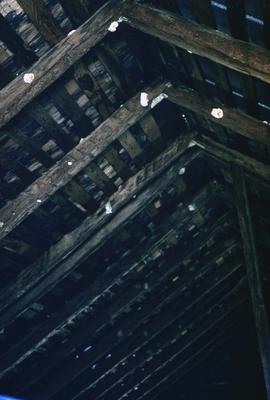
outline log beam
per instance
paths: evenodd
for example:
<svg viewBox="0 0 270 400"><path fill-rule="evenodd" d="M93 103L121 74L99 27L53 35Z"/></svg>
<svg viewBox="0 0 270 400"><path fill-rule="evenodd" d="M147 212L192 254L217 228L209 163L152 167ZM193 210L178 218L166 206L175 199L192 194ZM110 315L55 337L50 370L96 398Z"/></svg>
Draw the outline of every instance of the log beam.
<svg viewBox="0 0 270 400"><path fill-rule="evenodd" d="M168 83L163 83L154 87L149 87L145 89L149 97L149 106L143 108L140 102L140 94L136 95L116 111L112 115L85 138L43 175L35 181L23 192L19 196L0 210L0 219L2 227L0 231L0 239L4 237L9 233L36 209L58 190L65 185L99 155L116 139L144 116L150 109L151 101L160 95L166 87Z"/></svg>
<svg viewBox="0 0 270 400"><path fill-rule="evenodd" d="M77 61L83 56L101 40L105 37L108 32L108 28L113 20L119 16L123 1L111 0L81 26L71 35L62 40L49 52L48 52L30 68L15 79L8 85L0 91L0 127L6 123L20 111L38 95L53 83ZM34 74L34 79L30 84L24 82L24 73L29 73Z"/></svg>
<svg viewBox="0 0 270 400"><path fill-rule="evenodd" d="M254 175L259 176L267 181L270 181L270 166L257 160L243 154L236 150L231 149L203 135L199 135L195 138L194 143L200 147L201 149L215 158L223 161L230 165L235 164L242 168L248 173Z"/></svg>
<svg viewBox="0 0 270 400"><path fill-rule="evenodd" d="M212 121L234 131L235 132L250 139L257 140L265 144L270 144L270 126L259 120L246 114L240 110L222 105L212 100L205 96L203 96L191 89L184 86L180 86L170 87L165 90L169 100L180 106L188 109L207 118ZM216 118L212 114L216 108L222 110L223 116Z"/></svg>
<svg viewBox="0 0 270 400"><path fill-rule="evenodd" d="M112 214L105 214L104 205L94 214L85 219L80 226L70 233L66 234L61 240L50 248L38 261L21 273L13 284L5 290L1 292L0 301L1 306L0 319L0 326L3 326L10 321L43 293L65 276L77 265L79 260L88 255L92 251L99 246L102 241L120 224L136 212L153 198L160 192L161 188L168 184L168 179L173 179L177 173L177 165L173 170L169 170L166 177L165 173L162 179L154 185L149 185L152 180L156 178L170 166L186 149L193 138L194 134L190 133L175 141L173 145L167 149L157 158L128 180L123 190L112 195L109 200L113 210L113 215L120 212L124 206L148 185L147 189L142 196L138 196L132 203L129 208L123 211L111 221ZM199 153L194 151L193 156ZM188 160L191 158L189 153Z"/></svg>
<svg viewBox="0 0 270 400"><path fill-rule="evenodd" d="M174 45L187 50L242 73L248 75L255 77L270 84L270 52L267 50L247 42L235 39L228 35L210 28L192 22L163 10L148 5L136 4L132 1L128 1L123 11L123 15L127 18L127 23L134 28Z"/></svg>

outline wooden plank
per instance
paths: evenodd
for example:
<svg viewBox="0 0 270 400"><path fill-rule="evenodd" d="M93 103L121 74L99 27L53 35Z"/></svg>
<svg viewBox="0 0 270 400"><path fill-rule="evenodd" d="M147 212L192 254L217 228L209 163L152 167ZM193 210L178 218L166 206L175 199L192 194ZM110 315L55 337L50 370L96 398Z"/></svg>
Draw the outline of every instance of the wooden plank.
<svg viewBox="0 0 270 400"><path fill-rule="evenodd" d="M264 30L264 37L265 43L267 48L270 49L270 28L269 24L270 20L270 5L269 0L261 0L261 4L263 16L264 24L263 28Z"/></svg>
<svg viewBox="0 0 270 400"><path fill-rule="evenodd" d="M226 0L228 20L230 29L230 32L233 37L246 41L248 41L248 35L245 16L245 0Z"/></svg>
<svg viewBox="0 0 270 400"><path fill-rule="evenodd" d="M92 195L88 193L85 189L80 186L75 180L70 180L64 188L64 192L70 197L72 201L81 205L87 210L91 212L96 209L98 205L96 201Z"/></svg>
<svg viewBox="0 0 270 400"><path fill-rule="evenodd" d="M180 362L177 363L177 368L173 367L166 373L162 374L162 368L168 363L172 362L177 354L181 353L181 350L172 356L169 360L162 364L161 368L157 367L158 376L155 377L155 382L150 383L149 387L144 387L143 395L140 398L140 400L153 400L164 397L164 390L166 395L167 391L181 379L182 386L186 375L199 365L205 366L209 364L209 355L218 354L222 348L224 352L224 344L228 341L235 344L235 326L240 326L239 322L247 306L247 301L241 296L241 302L239 302L223 314L218 316L216 322L218 319L220 328L219 332L214 335L211 335L211 328L199 333L197 337L184 347L187 348L195 345L198 351L191 351L188 357ZM135 400L130 396L135 392L131 390L117 399L122 400L128 396L131 400ZM198 346L195 342L204 336L205 338L202 345ZM191 389L185 398L190 399ZM147 379L151 378L151 373L147 375ZM137 382L138 387L142 382ZM155 369L153 374L157 375ZM242 327L238 327L239 332ZM215 326L214 322L211 327ZM167 350L163 352L166 354Z"/></svg>
<svg viewBox="0 0 270 400"><path fill-rule="evenodd" d="M211 1L209 0L202 0L198 2L198 1L194 0L190 0L191 8L192 8L192 12L194 16L196 21L197 21L201 24L205 25L209 27L210 26L215 29L216 29L216 24L213 9L211 6Z"/></svg>
<svg viewBox="0 0 270 400"><path fill-rule="evenodd" d="M96 162L92 162L85 168L85 172L96 185L98 187L103 191L105 195L110 195L117 190L117 188L110 178L106 175L104 171L98 166Z"/></svg>
<svg viewBox="0 0 270 400"><path fill-rule="evenodd" d="M250 139L257 140L268 145L270 142L270 127L266 124L250 116L239 110L222 105L206 97L201 95L190 89L183 86L178 86L176 87L171 87L165 90L166 93L171 101L181 106L191 110L209 119L214 122L232 130ZM223 112L223 118L216 118L211 115L211 111L216 108L221 108Z"/></svg>
<svg viewBox="0 0 270 400"><path fill-rule="evenodd" d="M68 390L72 390L72 386L82 379L87 373L87 369L89 369L89 360L84 360L78 361L76 359L71 368L67 368L64 374L60 374L58 379L53 382L46 384L50 378L50 373L41 382L48 388L41 394L41 399L53 398L54 400L57 396L60 398L67 398L66 394ZM99 324L96 319L95 322L96 326L91 326L92 335L96 331L98 331L99 326L103 326L110 321L114 321L117 317L118 312L128 304L132 310L132 303L136 302L136 295L143 290L139 287L130 287L130 288L124 297L120 296L116 304L110 304L107 308L107 313L104 315L99 314ZM57 348L55 352L51 353L51 357L47 359L48 363L42 372L48 367L49 362L55 363L57 360L59 369L65 362L63 357L67 357L68 352L76 347L80 347L85 341L85 337L86 335L90 336L90 332L86 332L82 330L81 334L76 335L73 330L73 335L66 347ZM132 332L137 331L134 328L142 323L142 319L150 315L152 315L153 309L157 307L157 299L153 296L149 296L146 307L143 307L144 311L139 315L135 313L126 316L122 323L121 327L125 333L131 328ZM103 336L97 347L94 348L91 354L93 364L103 354L108 354L116 341L116 334L119 329L116 322L111 328L109 334ZM148 279L149 285L152 288L160 286L161 281L173 275L178 270L179 272L179 262L172 258L173 259L167 260L167 269L160 268L156 268ZM172 300L176 298L172 286L166 288L161 294L159 290L158 303L162 304L162 300L164 301L164 297ZM117 275L113 277L111 275L110 281L105 286L105 275L104 273L102 288L110 286L112 287L116 277L118 275L118 280L122 271L115 271ZM124 347L130 347L130 342L125 340L125 345L122 341L122 346L124 346L120 351L123 355L127 356L132 350ZM149 329L152 329L153 333L160 329L162 329L164 325L156 321L159 326L153 326L154 320L149 321ZM143 243L138 250L143 250L137 254L137 262L141 260L146 248L145 244ZM134 264L130 266L130 258L132 261L132 257L128 258L124 260L126 261L126 274L134 269ZM180 210L173 214L174 218L170 217L174 221L174 225L182 219ZM163 241L168 244L170 240L168 233L163 237L162 237L157 241L161 246ZM161 249L158 245L151 246L151 242L148 243L149 253L153 254L155 250ZM201 301L208 298L211 293L211 289L209 292L202 295ZM172 323L172 318L168 318L168 314L169 313L163 313L164 318L170 323ZM214 282L212 289L217 288L220 284L220 282ZM198 306L200 300L196 299L197 307L195 312L201 315L198 311ZM178 320L180 318L179 314L173 316ZM231 241L230 246L231 248L236 244ZM226 274L226 278L232 277L231 274ZM164 233L164 229L162 226L159 230ZM222 272L222 279L225 274L224 269ZM192 286L193 280L191 279L189 286ZM181 314L187 312L184 308L181 313ZM117 349L114 354L117 359ZM186 307L191 310L190 304ZM140 254L140 258L138 260L138 254ZM179 288L176 284L177 292ZM98 296L101 292L99 288ZM138 344L142 344L141 339ZM186 249L185 254L189 253ZM175 231L175 225L172 231ZM208 269L210 263L207 263ZM88 300L88 306L91 304ZM199 307L203 307L202 303ZM169 311L173 314L173 310ZM170 226L173 226L172 221ZM224 291L224 286L221 290ZM168 300L165 301L168 305ZM77 366L76 370L73 368ZM172 247L174 245L170 243ZM239 270L239 264L237 269ZM221 274L219 271L219 277Z"/></svg>
<svg viewBox="0 0 270 400"><path fill-rule="evenodd" d="M8 156L6 151L0 149L0 165L1 165L8 170L12 171L13 173L23 181L24 185L30 184L35 180L36 176L36 175L28 170L24 165Z"/></svg>
<svg viewBox="0 0 270 400"><path fill-rule="evenodd" d="M210 0L203 0L198 3L196 0L191 0L192 11L196 21L201 24L205 25L210 28L216 29L216 23L213 11ZM218 86L220 93L221 98L226 104L233 105L233 98L230 85L226 71L226 70L222 65L216 64L215 67L216 75L215 80Z"/></svg>
<svg viewBox="0 0 270 400"><path fill-rule="evenodd" d="M53 46L59 42L65 37L60 27L54 20L52 15L48 7L46 7L42 0L20 0L20 4L34 25L48 43ZM79 129L82 133L80 136L84 136L84 133L87 129L89 124L92 126L90 119L85 116L76 102L70 97L65 89L60 85L58 85L58 89L54 91L54 95L60 104L61 108L69 115L71 115L71 120L75 122L75 127ZM74 2L65 1L65 4L69 6L69 8L73 9L77 16L80 9L81 11L80 16L82 17L79 25L88 18L91 7L87 1L81 0L77 0L74 4ZM85 83L87 80L87 87L90 79L90 86L92 82L89 71L85 68L80 59L74 66L76 74L77 76L79 69L80 79L77 81L84 91Z"/></svg>
<svg viewBox="0 0 270 400"><path fill-rule="evenodd" d="M125 100L136 92L130 88L129 82L126 78L125 74L124 74L120 63L117 57L108 44L103 42L96 48L96 53L99 60L101 62L114 83L119 90L122 96L123 100Z"/></svg>
<svg viewBox="0 0 270 400"><path fill-rule="evenodd" d="M22 39L10 25L4 17L0 13L0 39L14 55L15 59L18 64L21 64L26 67L29 67L36 62L38 58L35 53L28 49Z"/></svg>
<svg viewBox="0 0 270 400"><path fill-rule="evenodd" d="M143 162L142 159L143 155L143 151L142 149L129 130L128 130L122 134L118 139L123 148L126 150L136 165L140 166Z"/></svg>
<svg viewBox="0 0 270 400"><path fill-rule="evenodd" d="M237 209L245 259L245 263L249 285L255 320L257 331L257 336L261 359L262 364L267 395L267 399L270 400L270 335L269 322L263 290L263 280L261 268L258 258L255 241L248 197L246 182L244 172L242 168L232 166L232 174L235 196L237 204Z"/></svg>
<svg viewBox="0 0 270 400"><path fill-rule="evenodd" d="M120 177L124 180L128 179L132 174L132 172L129 167L121 158L118 153L116 149L112 145L102 153L104 157L113 168Z"/></svg>
<svg viewBox="0 0 270 400"><path fill-rule="evenodd" d="M124 1L111 0L71 35L61 41L49 52L48 52L26 72L34 74L34 79L31 84L25 83L23 78L24 73L20 75L4 88L0 92L0 126L2 126L27 105L33 99L59 78L62 74L91 49L97 43L104 38L107 33L111 22L115 19L115 15L119 15L119 9Z"/></svg>
<svg viewBox="0 0 270 400"><path fill-rule="evenodd" d="M245 14L245 0L226 0L227 8L228 20L231 33L234 38L242 40L248 42L249 40L246 21ZM240 76L239 78L245 101L247 110L250 115L255 116L259 116L257 100L256 89L254 81L251 77L244 76Z"/></svg>
<svg viewBox="0 0 270 400"><path fill-rule="evenodd" d="M75 25L78 26L88 18L92 14L93 10L93 6L89 0L60 0L61 3L63 8L67 13L70 18Z"/></svg>
<svg viewBox="0 0 270 400"><path fill-rule="evenodd" d="M267 50L255 45L235 39L224 33L202 26L169 13L150 6L138 4L134 4L129 0L122 14L128 19L127 23L133 27L177 46L193 52L199 55L210 59L213 61L245 74L255 77L269 83L270 81L270 52Z"/></svg>
<svg viewBox="0 0 270 400"><path fill-rule="evenodd" d="M160 327L149 326L148 331L151 332L156 331L152 338L159 340L160 357L157 359L156 364L148 362L145 354L147 347L144 346L144 352L140 351L141 346L135 347L133 351L136 355L136 360L133 360L122 354L122 360L120 357L119 364L123 360L129 364L129 368L120 368L117 377L113 374L109 375L105 370L100 378L106 381L101 382L97 379L89 384L79 394L74 397L74 400L82 400L87 398L87 395L94 393L95 400L123 400L128 397L132 400L137 399L134 389L134 385L141 388L140 399L145 399L159 383L164 381L168 374L177 369L178 375L184 374L188 365L196 363L196 357L204 350L207 356L218 339L222 342L222 337L227 336L231 329L233 324L230 320L231 316L236 314L235 310L240 308L237 300L235 304L231 305L225 313L218 313L214 306L210 306L210 311L214 318L213 320L207 320L205 315L204 320L196 315L196 311L190 308L190 313L195 314L192 330L189 324L185 325L190 332L183 341L183 336L173 324L168 324L165 332L162 331L161 338L158 335ZM143 346L144 345L150 340L140 337ZM145 373L142 375L137 372L144 367ZM187 355L181 354L190 349ZM178 347L173 346L178 340ZM225 317L228 323L224 326ZM196 352L192 351L194 347L198 350ZM197 309L204 304L198 304ZM125 380L125 385L120 384ZM241 296L241 302L243 302L243 296ZM172 364L169 369L167 365ZM198 343L201 339L201 346ZM224 305L220 303L220 308ZM163 343L164 337L167 338ZM95 384L98 388L96 391ZM225 300L225 296L221 299ZM239 311L237 315L239 319ZM165 321L162 325L166 325Z"/></svg>
<svg viewBox="0 0 270 400"><path fill-rule="evenodd" d="M67 90L64 85L57 82L53 89L51 96L53 101L55 101L59 107L63 110L66 115L74 124L74 128L77 132L77 134L80 138L85 136L93 130L93 126L90 118L86 116L75 100L70 96Z"/></svg>
<svg viewBox="0 0 270 400"><path fill-rule="evenodd" d="M205 136L197 136L194 142L196 144L206 152L223 161L224 161L230 165L235 164L242 168L248 173L250 173L259 176L268 181L270 181L270 166L254 159L239 152L235 150L229 148Z"/></svg>
<svg viewBox="0 0 270 400"><path fill-rule="evenodd" d="M113 210L113 215L104 213L104 205L93 215L86 218L80 226L70 233L66 234L61 240L44 253L41 259L36 262L20 274L16 281L12 286L1 292L0 299L0 303L2 307L0 321L0 327L9 321L25 308L35 298L43 293L72 270L77 265L79 260L88 255L104 240L108 237L109 232L113 233L117 226L127 220L128 214L132 215L137 212L141 207L145 207L145 202L153 200L162 187L167 184L166 174L165 171L175 162L186 149L193 138L195 134L191 133L181 137L177 140L156 159L128 180L123 190L112 195L109 200ZM168 177L174 178L180 166L176 166L173 170L168 169ZM163 171L165 174L157 184L148 186L153 180L159 176ZM128 209L123 208L133 198L133 200ZM118 223L111 219L115 215ZM137 195L144 189L142 196ZM43 280L47 275L46 282ZM132 197L136 195L136 200ZM188 160L191 158L189 153ZM193 158L197 153L195 151ZM119 212L123 209L122 213Z"/></svg>
<svg viewBox="0 0 270 400"><path fill-rule="evenodd" d="M60 27L54 19L52 14L49 9L45 4L43 0L16 0L26 14L30 20L39 32L48 43L53 46L59 42L60 40L64 39L64 35Z"/></svg>
<svg viewBox="0 0 270 400"><path fill-rule="evenodd" d="M94 106L100 115L102 119L106 119L110 115L111 115L114 110L109 100L105 94L100 86L99 82L97 80L92 74L89 68L84 60L79 60L74 66L74 78L83 92L84 92L89 99L90 103ZM73 80L68 83L71 84L75 81Z"/></svg>
<svg viewBox="0 0 270 400"><path fill-rule="evenodd" d="M29 114L39 125L43 127L45 131L49 134L60 148L65 152L69 151L74 147L75 143L71 135L69 135L63 130L46 110L37 102L32 102L30 107L26 110L30 113Z"/></svg>
<svg viewBox="0 0 270 400"><path fill-rule="evenodd" d="M141 119L139 123L145 134L147 138L155 147L159 148L161 147L163 143L163 139L161 135L161 132L158 125L153 116L149 113Z"/></svg>
<svg viewBox="0 0 270 400"><path fill-rule="evenodd" d="M53 159L32 139L29 138L13 124L9 123L8 128L4 133L10 137L44 166L49 167L53 165L54 163ZM79 204L83 205L88 211L93 211L97 206L96 202L86 190L79 186L79 184L74 181L70 181L64 189L63 189L72 200ZM32 180L34 180L34 176Z"/></svg>
<svg viewBox="0 0 270 400"><path fill-rule="evenodd" d="M66 184L100 154L115 140L120 137L123 133L143 117L149 111L150 107L151 101L161 94L166 87L168 83L163 83L154 87L149 87L145 89L149 97L149 106L143 108L140 103L140 94L135 95L132 99L128 101L105 121L95 129L92 133L68 153L43 175L39 178L15 199L1 210L0 215L0 221L4 223L0 233L0 238L4 237L10 232L38 207L40 204L45 202L49 197Z"/></svg>
<svg viewBox="0 0 270 400"><path fill-rule="evenodd" d="M1 89L13 79L13 76L11 72L8 68L6 68L1 65L0 66L0 89Z"/></svg>
<svg viewBox="0 0 270 400"><path fill-rule="evenodd" d="M10 137L14 142L20 145L20 147L30 154L43 165L47 167L51 167L54 163L53 159L51 158L49 154L42 149L40 145L36 143L36 141L30 138L21 130L14 124L10 124L3 130L1 130L1 135L6 135Z"/></svg>

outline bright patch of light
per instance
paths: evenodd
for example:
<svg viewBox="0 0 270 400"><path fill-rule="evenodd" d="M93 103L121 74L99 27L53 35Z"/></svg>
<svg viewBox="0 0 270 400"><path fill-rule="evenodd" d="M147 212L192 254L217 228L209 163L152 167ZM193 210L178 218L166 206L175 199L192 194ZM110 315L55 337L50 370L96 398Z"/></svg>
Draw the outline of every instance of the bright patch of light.
<svg viewBox="0 0 270 400"><path fill-rule="evenodd" d="M8 396L2 395L0 395L0 400L22 400L20 399Z"/></svg>

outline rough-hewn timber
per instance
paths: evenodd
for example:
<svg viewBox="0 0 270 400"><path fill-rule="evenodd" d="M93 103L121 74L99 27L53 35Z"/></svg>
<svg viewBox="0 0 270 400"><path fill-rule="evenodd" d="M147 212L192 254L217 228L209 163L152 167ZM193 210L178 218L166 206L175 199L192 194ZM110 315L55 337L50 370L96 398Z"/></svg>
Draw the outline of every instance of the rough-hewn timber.
<svg viewBox="0 0 270 400"><path fill-rule="evenodd" d="M210 59L213 61L245 74L253 76L266 82L270 83L270 52L258 46L240 40L234 39L228 35L192 22L163 10L158 9L150 6L137 4L129 1L125 7L123 14L128 19L127 23L133 27L153 36L199 55Z"/></svg>
<svg viewBox="0 0 270 400"><path fill-rule="evenodd" d="M257 331L257 336L264 376L267 395L267 399L270 400L270 335L269 322L263 290L263 277L257 254L249 203L246 182L244 172L240 167L232 167L232 175L237 203L237 208L239 220L239 224L242 238L245 261L254 315Z"/></svg>
<svg viewBox="0 0 270 400"><path fill-rule="evenodd" d="M53 284L55 285L57 280L62 277L74 267L82 257L86 255L98 245L109 233L109 228L103 226L112 219L110 214L105 214L105 208L102 213L103 205L94 215L89 217L76 229L72 232L64 236L57 244L53 246L33 265L19 275L15 283L1 294L0 301L2 310L0 320L0 327L21 311L32 301ZM189 134L184 137L177 140L170 148L165 151L156 159L128 180L125 188L121 191L114 194L109 200L113 209L113 215L122 209L124 205L140 192L146 185L168 167L188 146L190 142L194 137L194 134ZM156 196L156 192L151 185L143 195L131 204L129 213L133 213L148 199ZM117 217L120 223L127 219L129 212L123 210L122 214ZM75 253L76 249L92 236L96 232L98 232L90 242L85 246L80 247L79 253ZM115 229L116 222L111 221L112 229ZM167 182L164 176L163 185ZM54 269L60 263L60 268ZM55 272L48 275L53 269ZM30 288L34 289L29 293ZM169 176L173 176L171 171ZM64 263L67 265L64 269ZM46 281L43 280L47 276Z"/></svg>
<svg viewBox="0 0 270 400"><path fill-rule="evenodd" d="M43 175L39 178L13 201L2 209L0 213L0 219L2 227L0 234L0 238L4 237L54 193L66 184L83 169L123 133L143 117L149 111L151 102L155 98L160 95L167 86L167 83L163 83L154 87L149 87L145 89L149 96L149 107L142 107L140 103L140 94L136 95L115 112L86 138L81 142Z"/></svg>
<svg viewBox="0 0 270 400"><path fill-rule="evenodd" d="M269 125L250 116L239 110L225 106L197 93L193 90L183 86L179 86L175 87L170 87L165 91L171 101L209 119L214 122L232 130L242 135L251 139L257 140L266 144L270 144L270 129ZM217 118L211 115L212 110L219 107L223 113L223 117Z"/></svg>
<svg viewBox="0 0 270 400"><path fill-rule="evenodd" d="M236 164L241 167L249 173L259 176L268 181L270 180L270 166L250 157L243 154L238 151L229 148L205 136L197 136L194 142L200 146L203 150L217 158L222 160L228 163L229 165Z"/></svg>
<svg viewBox="0 0 270 400"><path fill-rule="evenodd" d="M2 126L7 122L21 110L34 98L43 91L55 81L69 68L101 40L103 39L108 32L108 28L119 13L118 5L120 7L122 1L112 0L102 8L72 34L57 44L51 51L46 53L43 57L25 72L34 74L34 79L31 84L25 83L23 79L24 73L20 75L4 88L0 92L0 126Z"/></svg>

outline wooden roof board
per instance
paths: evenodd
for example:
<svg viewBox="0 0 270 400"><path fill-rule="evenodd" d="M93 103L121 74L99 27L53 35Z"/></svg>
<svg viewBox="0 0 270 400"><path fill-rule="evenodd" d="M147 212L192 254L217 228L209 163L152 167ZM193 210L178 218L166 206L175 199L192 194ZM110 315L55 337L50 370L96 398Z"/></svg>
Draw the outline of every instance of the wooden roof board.
<svg viewBox="0 0 270 400"><path fill-rule="evenodd" d="M230 1L197 1L114 2L91 16L106 1L77 1L76 6L67 0L36 2L31 12L32 2L20 1L23 11L13 1L1 3L3 17L12 29L11 70L14 80L2 90L3 106L8 102L15 131L7 131L11 140L1 139L3 172L1 176L2 204L7 207L15 204L21 193L36 179L45 179L50 173L49 159L53 168L78 146L91 139L91 130L97 128L102 142L103 127L136 94L138 109L140 93L155 79L172 82L172 93L180 88L198 98L205 110L202 115L197 108L187 107L187 99L183 95L180 106L171 103L170 94L152 111L144 110L145 117L105 148L95 163L76 172L76 176L33 212L1 241L3 262L1 307L11 301L1 325L0 348L0 389L16 397L52 399L116 398L156 398L168 387L183 377L194 376L209 360L215 364L213 352L233 358L232 346L224 345L234 331L232 343L236 343L239 320L246 329L254 329L245 269L230 168L232 164L243 169L244 179L256 202L249 205L256 236L251 238L263 277L251 288L256 291L268 276L262 249L267 247L267 206L261 196L269 196L269 146L256 142L255 131L268 140L269 103L268 86L250 75L269 80L267 72L262 75L262 58L268 59L267 40L268 12L264 2L252 7L252 1L237 2L237 9ZM212 35L211 46L216 46L218 37L230 44L228 50L241 51L228 62L219 54L213 58L202 42L196 49L167 35L173 23L188 27L187 38L193 29L206 35ZM167 150L172 142L179 139L194 147L183 153L170 183L160 165L160 154L168 155L167 163L175 153ZM104 219L105 205L109 200L113 213L105 215L102 244L92 249L91 242L76 241L76 234L87 235L87 221ZM75 42L82 23L94 30L99 17L104 26L104 39L91 50ZM45 65L64 49L64 42L70 43L71 54L77 45L79 53L62 70L54 63L56 73L51 80ZM34 71L43 62L45 67L44 84L31 92L23 90L22 75L16 78L16 74ZM72 260L73 267L56 279L57 268L38 276L37 287L30 275L39 259L41 266L57 263L60 256L65 264ZM142 10L147 19L150 14L172 22L154 33L152 24L143 24L137 17ZM113 198L120 198L135 178L140 191L131 192L124 202L129 201L119 213L114 208ZM245 57L248 77L227 67L237 68L240 54L256 57L256 64ZM27 301L14 301L8 294L20 295L18 283L22 275L30 279L23 293ZM230 123L208 118L209 111L216 106L223 109ZM110 21L119 16L130 16L115 32L107 32ZM152 192L149 178L157 169L163 190ZM258 349L253 336L249 343L255 352L247 362L258 368ZM27 71L25 59L31 54L44 58ZM269 339L258 334L262 354L269 350ZM232 398L241 389L230 380L228 387ZM262 374L255 377L257 390L264 392ZM111 234L109 226L116 217L120 222L118 229ZM107 7L112 9L111 19L105 21L101 15ZM14 104L18 81L22 103ZM184 399L190 394L187 386L180 381ZM197 396L212 396L212 392L204 388ZM174 13L169 15L150 7L146 3ZM57 44L73 27L77 32ZM174 314L177 309L181 320L180 332ZM263 301L253 301L254 314ZM267 386L269 368L266 362L264 372ZM267 297L263 317L267 317L269 302ZM197 137L190 144L191 134L195 129ZM125 215L125 209L134 209L135 214ZM224 386L218 397L228 395ZM239 130L245 135L248 131L249 138L240 137ZM56 259L52 250L61 249ZM228 36L223 36L214 29L226 32ZM51 32L58 32L52 41ZM153 33L163 40L152 37L149 33ZM247 389L245 398L253 393ZM128 8L119 10L125 2ZM186 269L186 275L181 276L182 269ZM4 84L12 78L7 75ZM74 254L69 250L76 246Z"/></svg>

